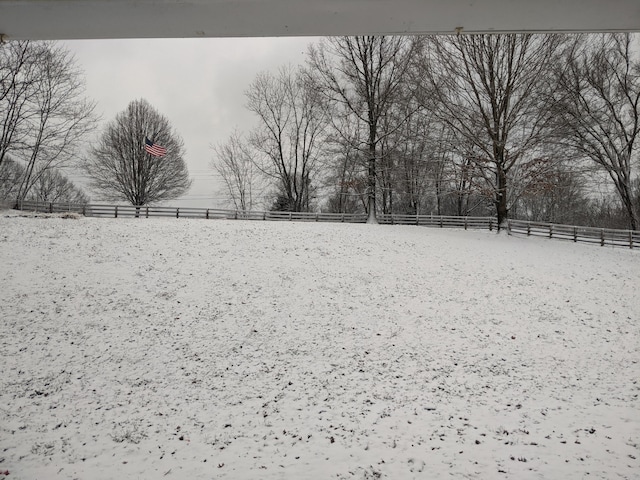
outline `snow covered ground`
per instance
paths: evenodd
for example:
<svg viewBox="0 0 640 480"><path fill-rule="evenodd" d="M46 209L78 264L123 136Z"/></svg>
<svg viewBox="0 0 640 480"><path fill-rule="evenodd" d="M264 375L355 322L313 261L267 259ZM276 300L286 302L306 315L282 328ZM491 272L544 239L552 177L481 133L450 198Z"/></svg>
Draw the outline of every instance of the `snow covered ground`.
<svg viewBox="0 0 640 480"><path fill-rule="evenodd" d="M480 232L397 226L155 219L28 218L6 210L0 212L0 478L17 479L398 479L421 478L528 479L640 479L640 252Z"/></svg>

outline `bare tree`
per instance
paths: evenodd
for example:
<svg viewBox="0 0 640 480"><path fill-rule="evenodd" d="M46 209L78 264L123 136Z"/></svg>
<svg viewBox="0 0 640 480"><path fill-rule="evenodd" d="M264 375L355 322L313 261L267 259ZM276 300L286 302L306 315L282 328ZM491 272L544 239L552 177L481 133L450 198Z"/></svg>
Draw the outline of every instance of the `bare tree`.
<svg viewBox="0 0 640 480"><path fill-rule="evenodd" d="M425 116L414 115L413 121L408 121L392 135L388 135L380 142L381 146L380 153L381 161L378 165L377 173L381 190L381 203L379 197L377 202L382 208L383 213L391 213L414 214L421 212L420 204L424 196L424 191L430 179L428 175L429 165L428 158L428 137L424 135L423 128L428 121ZM392 129L398 117L404 115L404 103L400 101L382 121L382 126L384 130Z"/></svg>
<svg viewBox="0 0 640 480"><path fill-rule="evenodd" d="M236 210L249 211L254 207L255 197L258 180L256 171L248 144L239 132L234 131L226 142L212 147L216 157L212 160L211 165L224 182L226 193L233 203Z"/></svg>
<svg viewBox="0 0 640 480"><path fill-rule="evenodd" d="M82 190L60 172L55 169L45 169L38 177L29 193L24 200L31 200L41 202L62 202L80 204L87 203L88 199ZM0 167L0 200L11 200L13 205L14 204L21 181L25 174L23 165L14 161L9 157L5 157L4 161Z"/></svg>
<svg viewBox="0 0 640 480"><path fill-rule="evenodd" d="M367 200L368 222L376 224L376 209L377 165L380 155L380 143L389 132L382 129L382 119L387 113L400 88L409 64L413 43L406 37L364 36L355 37L333 37L322 40L317 47L312 45L309 52L309 66L318 90L322 92L330 102L341 104L355 115L367 128L367 138L357 147L366 153L367 162L368 202Z"/></svg>
<svg viewBox="0 0 640 480"><path fill-rule="evenodd" d="M58 170L48 169L41 174L33 187L29 197L41 202L83 204L87 203L88 199L84 192L60 172Z"/></svg>
<svg viewBox="0 0 640 480"><path fill-rule="evenodd" d="M72 160L80 143L95 126L94 103L83 98L84 88L84 81L72 55L61 47L49 42L37 45L37 80L34 84L34 90L31 103L30 132L25 158L25 172L18 191L18 200L25 198L30 190L44 172L64 166Z"/></svg>
<svg viewBox="0 0 640 480"><path fill-rule="evenodd" d="M31 85L35 80L34 72L36 67L35 54L34 49L30 48L30 42L9 42L0 44L0 110L2 130L0 138L0 167L11 152L16 152L25 146L23 141L27 131L25 124L28 116L24 113L32 91Z"/></svg>
<svg viewBox="0 0 640 480"><path fill-rule="evenodd" d="M477 158L481 155L474 144L464 139L459 139L449 131L444 134L441 146L442 164L441 184L439 191L441 207L445 213L461 216L466 216L474 213L482 215L491 215L490 211L486 212L486 206L490 204L494 193L487 185L483 177L483 170L478 165Z"/></svg>
<svg viewBox="0 0 640 480"><path fill-rule="evenodd" d="M317 94L309 85L301 71L288 67L280 69L277 75L266 73L259 74L246 92L247 108L258 116L259 125L251 136L250 141L256 155L255 162L260 171L276 183L277 199L274 208L293 211L308 211L310 208L315 178L318 172L319 160L322 155L322 141L326 127L326 116L318 100Z"/></svg>
<svg viewBox="0 0 640 480"><path fill-rule="evenodd" d="M44 172L69 164L75 157L77 149L87 133L95 127L94 103L84 99L84 85L82 74L71 54L63 48L51 42L11 42L0 46L0 118L2 122L2 130L0 138L0 166L8 154L24 167L15 194L18 200L24 199Z"/></svg>
<svg viewBox="0 0 640 480"><path fill-rule="evenodd" d="M325 172L325 183L329 194L326 206L330 212L339 213L358 213L367 211L367 179L366 175L367 159L359 147L359 139L363 137L363 125L356 116L342 105L325 105L333 127L327 136L326 141L328 146L326 160L323 165Z"/></svg>
<svg viewBox="0 0 640 480"><path fill-rule="evenodd" d="M9 156L5 156L4 160L0 165L0 199L8 201L8 200L15 201L17 191L20 181L24 174L24 168L18 163L12 160Z"/></svg>
<svg viewBox="0 0 640 480"><path fill-rule="evenodd" d="M475 170L481 174L493 194L499 224L507 218L509 206L517 196L513 187L517 181L512 177L513 185L507 184L518 166L538 155L538 149L546 141L551 117L550 110L544 102L546 89L552 84L547 81L563 37L556 35L498 34L494 35L469 35L429 37L422 61L423 67L420 73L424 81L424 104L435 110L439 116L461 139L472 144L478 155L473 159ZM527 180L525 174L520 180Z"/></svg>
<svg viewBox="0 0 640 480"><path fill-rule="evenodd" d="M634 170L638 161L638 142L640 138L640 61L633 57L632 42L633 36L629 34L605 34L578 37L561 70L559 77L560 90L556 94L555 112L557 116L557 130L560 142L572 147L582 156L588 158L604 169L612 181L628 218L628 225L633 229L640 229L640 211L633 193Z"/></svg>
<svg viewBox="0 0 640 480"><path fill-rule="evenodd" d="M173 129L166 117L157 112L145 99L133 101L108 124L97 144L91 151L90 157L84 166L87 173L91 180L91 187L105 196L108 200L125 200L134 205L145 205L178 197L188 191L191 185L184 157L183 141ZM153 156L145 150L145 138L166 149L166 154L161 157Z"/></svg>
<svg viewBox="0 0 640 480"><path fill-rule="evenodd" d="M590 220L588 216L590 200L587 195L586 176L592 176L593 172L576 168L576 160L571 158L566 160L553 162L553 167L547 176L539 178L538 182L530 187L518 200L512 208L514 217L535 221L540 221L566 224L571 223L581 225L589 224Z"/></svg>

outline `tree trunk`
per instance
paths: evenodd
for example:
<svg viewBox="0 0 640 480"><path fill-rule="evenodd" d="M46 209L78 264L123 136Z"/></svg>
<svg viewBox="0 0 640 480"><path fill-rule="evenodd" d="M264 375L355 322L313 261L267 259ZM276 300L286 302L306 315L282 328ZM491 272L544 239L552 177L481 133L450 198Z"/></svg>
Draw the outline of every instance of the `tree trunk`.
<svg viewBox="0 0 640 480"><path fill-rule="evenodd" d="M442 202L441 198L442 194L442 181L439 177L435 182L436 190L436 199L437 215L440 216L442 215L442 205L441 207Z"/></svg>
<svg viewBox="0 0 640 480"><path fill-rule="evenodd" d="M508 215L506 190L507 182L506 174L499 164L498 166L496 192L496 196L495 203L497 212L498 232L502 228L506 221Z"/></svg>
<svg viewBox="0 0 640 480"><path fill-rule="evenodd" d="M629 226L631 230L637 230L639 226L638 219L634 206L633 198L632 194L631 189L628 182L626 182L614 179L625 210L627 214L629 222Z"/></svg>
<svg viewBox="0 0 640 480"><path fill-rule="evenodd" d="M370 140L369 147L368 174L368 214L367 223L372 224L377 224L376 205L376 167L375 144ZM375 132L373 135L375 139Z"/></svg>

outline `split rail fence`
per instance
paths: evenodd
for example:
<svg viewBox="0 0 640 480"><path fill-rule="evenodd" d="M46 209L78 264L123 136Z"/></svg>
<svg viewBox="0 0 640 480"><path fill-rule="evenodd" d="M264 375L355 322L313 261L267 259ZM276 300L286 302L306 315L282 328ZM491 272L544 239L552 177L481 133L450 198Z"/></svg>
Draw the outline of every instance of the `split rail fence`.
<svg viewBox="0 0 640 480"><path fill-rule="evenodd" d="M145 206L90 204L44 203L26 201L18 205L18 209L38 212L57 213L71 212L93 217L128 218L141 218L164 217L236 220L291 221L366 223L367 218L366 214L352 214L300 212L254 211L247 212L232 210L204 208ZM509 219L506 228L510 235L536 236L609 246L640 248L640 231L622 230L577 226L573 226ZM478 229L492 231L497 229L497 220L493 217L471 217L449 216L380 214L377 221L381 224L411 225L444 228Z"/></svg>
<svg viewBox="0 0 640 480"><path fill-rule="evenodd" d="M507 227L509 234L515 234L531 236L538 236L553 239L570 240L568 241L597 244L603 246L616 246L632 248L640 248L640 231L599 228L595 227L573 226L557 224L516 220L508 220Z"/></svg>

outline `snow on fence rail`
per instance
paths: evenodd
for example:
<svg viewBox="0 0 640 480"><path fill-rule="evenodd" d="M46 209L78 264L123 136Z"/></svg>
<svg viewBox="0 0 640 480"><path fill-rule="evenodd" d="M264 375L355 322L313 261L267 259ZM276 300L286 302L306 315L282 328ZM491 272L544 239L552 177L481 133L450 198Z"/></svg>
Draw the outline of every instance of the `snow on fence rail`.
<svg viewBox="0 0 640 480"><path fill-rule="evenodd" d="M549 223L535 222L516 220L508 220L507 226L509 234L521 234L529 236L537 236L574 241L574 242L593 243L601 245L620 246L632 248L636 248L640 247L640 231L610 229L591 227L562 225Z"/></svg>
<svg viewBox="0 0 640 480"><path fill-rule="evenodd" d="M20 209L52 213L75 212L86 216L120 218L130 217L137 218L164 217L239 220L285 221L299 221L365 223L367 219L366 214L317 213L310 212L244 211L203 208L88 204L42 203L25 201L16 207ZM621 230L574 226L516 220L507 220L507 230L510 235L542 236L553 239L562 239L578 242L634 248L640 248L640 231ZM492 231L498 227L495 217L470 217L448 216L379 214L378 223L385 224L412 225L445 228L481 229Z"/></svg>
<svg viewBox="0 0 640 480"><path fill-rule="evenodd" d="M332 222L365 223L367 218L365 214L351 214L300 212L256 211L242 211L204 208L182 207L144 206L95 204L86 204L46 203L25 201L16 207L23 210L52 213L73 212L92 217L133 218L167 217L184 218L255 220L270 220Z"/></svg>
<svg viewBox="0 0 640 480"><path fill-rule="evenodd" d="M119 218L130 217L138 218L161 217L252 220L336 222L353 223L367 223L367 214L360 214L305 212L254 211L244 211L203 208L119 205L97 204L84 204L42 203L23 201L19 209L53 213L66 212L75 212L86 216ZM430 226L444 228L485 229L492 230L498 226L494 217L476 217L413 215L379 214L378 221L382 224L392 224Z"/></svg>
<svg viewBox="0 0 640 480"><path fill-rule="evenodd" d="M482 229L493 231L497 226L497 220L493 217L472 217L450 216L416 215L381 214L377 216L380 224L390 224L411 225L447 228Z"/></svg>

